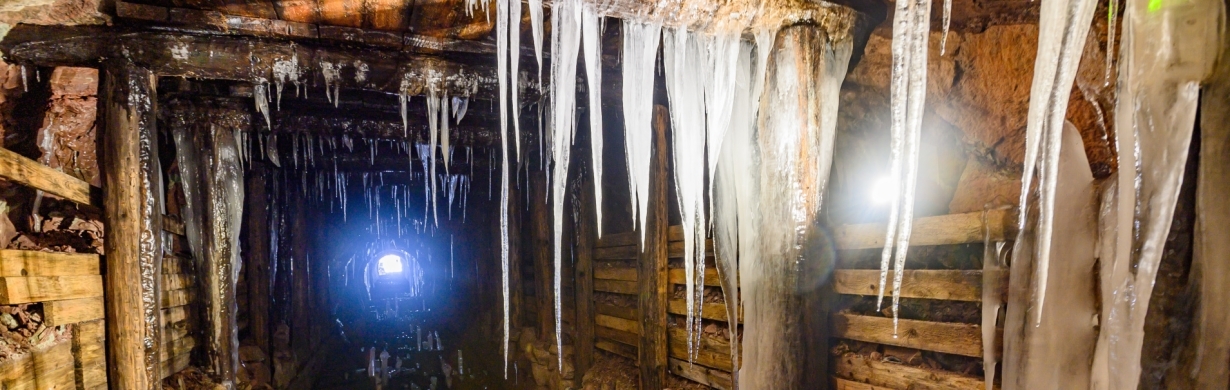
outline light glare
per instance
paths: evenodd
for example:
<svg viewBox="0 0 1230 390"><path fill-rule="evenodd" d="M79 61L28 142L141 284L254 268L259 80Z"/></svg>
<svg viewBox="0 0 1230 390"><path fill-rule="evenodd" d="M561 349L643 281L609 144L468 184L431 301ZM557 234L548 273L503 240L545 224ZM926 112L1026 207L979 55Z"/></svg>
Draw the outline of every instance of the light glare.
<svg viewBox="0 0 1230 390"><path fill-rule="evenodd" d="M378 274L383 275L395 273L401 273L403 269L401 256L394 254L388 254L381 257L378 261Z"/></svg>
<svg viewBox="0 0 1230 390"><path fill-rule="evenodd" d="M882 205L890 203L896 196L896 188L889 177L882 177L877 180L874 183L869 194L873 204L878 205Z"/></svg>

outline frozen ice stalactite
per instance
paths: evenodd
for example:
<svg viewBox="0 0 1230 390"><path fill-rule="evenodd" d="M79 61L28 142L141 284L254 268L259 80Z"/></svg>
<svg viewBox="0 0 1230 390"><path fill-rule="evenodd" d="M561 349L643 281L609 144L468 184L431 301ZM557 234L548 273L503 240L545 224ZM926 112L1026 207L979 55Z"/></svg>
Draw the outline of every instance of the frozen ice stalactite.
<svg viewBox="0 0 1230 390"><path fill-rule="evenodd" d="M600 22L603 17L590 6L583 6L582 11L581 27L588 91L588 109L591 146L593 179L596 205L602 205L602 158L603 138L602 125L601 78L602 73L601 56L601 29ZM602 237L602 207L595 207L597 236Z"/></svg>
<svg viewBox="0 0 1230 390"><path fill-rule="evenodd" d="M430 200L433 223L438 227L438 214L436 196L436 150L439 140L439 124L441 99L437 98L435 89L429 91L427 99L427 111L429 126L429 150L428 157L429 170L426 174L428 182L430 194Z"/></svg>
<svg viewBox="0 0 1230 390"><path fill-rule="evenodd" d="M298 62L297 51L292 54L291 59L280 59L275 61L272 70L275 87L277 109L280 110L280 102L284 84L288 82L294 83L296 90L296 95L300 84L299 79L301 72Z"/></svg>
<svg viewBox="0 0 1230 390"><path fill-rule="evenodd" d="M269 108L268 83L264 78L258 78L256 82L253 83L253 95L257 113L262 114L267 125L267 129L272 130Z"/></svg>
<svg viewBox="0 0 1230 390"><path fill-rule="evenodd" d="M1040 206L1033 252L1035 268L1034 285L1034 325L1040 324L1046 295L1054 212L1056 185L1058 176L1060 147L1063 136L1064 121L1071 89L1089 29L1089 23L1096 0L1049 1L1042 5L1039 33L1038 59L1035 63L1035 71L1031 90L1030 107L1026 133L1026 145L1019 215L1027 216L1029 197L1036 174L1039 178ZM1027 218L1020 218L1019 226L1024 228Z"/></svg>
<svg viewBox="0 0 1230 390"><path fill-rule="evenodd" d="M341 70L345 65L345 63L339 63L335 64L325 61L321 61L320 64L324 80L326 96L327 100L332 103L337 107L339 100L341 75L340 74Z"/></svg>
<svg viewBox="0 0 1230 390"><path fill-rule="evenodd" d="M543 22L543 4L542 0L529 0L528 3L530 8L529 12L532 26L532 36L538 69L537 72L540 86L541 84L541 77L543 64L542 59Z"/></svg>
<svg viewBox="0 0 1230 390"><path fill-rule="evenodd" d="M893 335L897 338L897 327L900 289L913 221L913 204L917 177L918 151L924 103L926 95L927 57L930 22L930 0L897 1L895 8L892 46L893 64L890 95L892 108L890 179L895 196L892 202L886 232L885 246L882 251L880 280L877 307L882 305L889 264L891 259L894 272L892 293Z"/></svg>
<svg viewBox="0 0 1230 390"><path fill-rule="evenodd" d="M809 327L799 317L805 303L797 293L804 283L800 278L799 267L801 261L824 262L832 259L803 250L819 242L821 232L813 224L818 217L831 166L840 86L845 76L852 48L851 39L835 39L814 26L796 25L781 29L772 43L766 69L766 92L760 103L760 113L772 110L773 115L759 115L754 145L758 148L758 200L753 208L757 242L751 245L761 254L753 260L740 259L740 292L745 321L739 387L746 389L782 388L808 388L802 381L808 363L796 357L807 355L808 343L803 343ZM812 267L833 267L830 263L808 265Z"/></svg>
<svg viewBox="0 0 1230 390"><path fill-rule="evenodd" d="M458 125L464 117L468 109L469 100L469 96L465 96L459 97L456 96L452 98L452 111L455 121Z"/></svg>
<svg viewBox="0 0 1230 390"><path fill-rule="evenodd" d="M649 189L650 159L652 152L652 116L655 66L660 39L661 25L653 23L643 23L626 19L622 21L623 33L622 101L624 113L625 141L632 205L633 224L640 233L640 241L643 247L645 236L645 220L648 209Z"/></svg>
<svg viewBox="0 0 1230 390"><path fill-rule="evenodd" d="M500 232L502 297L503 355L504 361L503 370L504 378L507 379L510 360L510 303L509 228L509 203L508 136L507 110L508 106L508 87L510 76L508 72L509 50L508 46L509 24L509 13L507 0L496 0L497 48L497 75L499 86L499 101L501 158ZM510 82L516 83L515 74Z"/></svg>
<svg viewBox="0 0 1230 390"><path fill-rule="evenodd" d="M730 118L731 122L721 148L713 186L714 245L716 253L716 264L726 302L740 302L739 289L739 264L746 261L755 264L758 260L755 248L755 235L757 179L754 127L760 96L758 86L764 79L763 66L758 66L752 58L754 47L751 43L741 43L735 68L734 101ZM737 327L730 327L730 339L733 382L738 383L740 348ZM726 305L728 323L737 323L739 304Z"/></svg>
<svg viewBox="0 0 1230 390"><path fill-rule="evenodd" d="M672 153L677 198L681 214L684 247L683 260L685 275L689 362L695 358L699 321L697 306L700 292L703 288L704 241L706 225L704 212L705 155L705 122L706 110L704 98L708 63L706 38L685 30L667 29L663 35L666 85L671 107L671 119L673 136ZM698 260L702 268L698 274L696 267Z"/></svg>
<svg viewBox="0 0 1230 390"><path fill-rule="evenodd" d="M520 80L519 67L520 61L521 13L522 1L512 0L507 2L509 7L508 18L509 29L508 34L509 43L506 47L509 67L508 73L511 96L510 100L512 113L513 133L516 140L518 160L520 157L520 92Z"/></svg>
<svg viewBox="0 0 1230 390"><path fill-rule="evenodd" d="M952 4L952 0L944 0L943 7L942 34L940 46L940 56L944 55L946 52L946 44L950 27Z"/></svg>
<svg viewBox="0 0 1230 390"><path fill-rule="evenodd" d="M568 171L571 148L575 134L576 78L576 67L581 38L582 11L578 0L558 0L554 3L552 15L552 52L554 59L551 69L551 100L553 104L551 111L552 168L553 174L551 201L553 213L554 251L554 282L553 286L556 340L558 350L562 352L562 320L561 277L563 272L562 255L563 211L567 186ZM558 353L559 369L563 370L563 353Z"/></svg>
<svg viewBox="0 0 1230 390"><path fill-rule="evenodd" d="M1224 25L1224 3L1216 0L1198 0L1183 2L1162 2L1130 0L1125 2L1120 44L1118 80L1119 93L1115 113L1119 167L1116 187L1110 190L1111 205L1102 217L1105 237L1101 246L1102 325L1094 360L1093 389L1136 388L1140 377L1140 360L1144 334L1143 327L1158 267L1172 219L1193 129L1200 82L1207 77L1218 50L1208 50L1217 44Z"/></svg>
<svg viewBox="0 0 1230 390"><path fill-rule="evenodd" d="M437 123L440 128L440 146L446 174L448 173L451 159L450 136L449 124L450 120L449 115L449 98L447 94L437 104L440 110L439 118Z"/></svg>

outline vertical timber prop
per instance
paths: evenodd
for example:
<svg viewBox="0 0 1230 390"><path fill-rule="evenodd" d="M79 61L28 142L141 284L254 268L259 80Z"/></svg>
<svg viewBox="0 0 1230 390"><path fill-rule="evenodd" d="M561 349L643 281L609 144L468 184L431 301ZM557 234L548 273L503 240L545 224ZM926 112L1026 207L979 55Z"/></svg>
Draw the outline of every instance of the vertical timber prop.
<svg viewBox="0 0 1230 390"><path fill-rule="evenodd" d="M249 290L248 295L250 300L248 313L252 338L258 347L268 356L272 356L270 311L272 294L269 239L269 215L266 183L272 179L268 172L268 168L262 163L256 163L250 171L247 187L249 192L246 197L248 246L246 257L247 261L244 265Z"/></svg>
<svg viewBox="0 0 1230 390"><path fill-rule="evenodd" d="M541 175L531 178L530 216L531 222L533 267L535 274L535 296L538 309L537 318L540 333L539 338L543 340L554 340L554 310L552 275L553 270L552 263L551 222L548 205L545 201L548 193L547 182Z"/></svg>
<svg viewBox="0 0 1230 390"><path fill-rule="evenodd" d="M112 389L159 389L162 377L159 351L161 336L160 289L162 210L156 191L161 188L155 121L156 80L152 72L122 60L113 60L104 64L101 72L99 104L103 137L102 162L104 221L108 233L103 246L107 255L105 295L109 383Z"/></svg>
<svg viewBox="0 0 1230 390"><path fill-rule="evenodd" d="M575 372L583 375L589 368L593 362L595 335L593 288L593 251L598 221L591 219L597 206L592 186L601 185L593 180L594 176L580 175L584 177L579 196L580 208L579 219L575 221L576 237L574 274L575 286L576 334L574 339L575 347Z"/></svg>
<svg viewBox="0 0 1230 390"><path fill-rule="evenodd" d="M827 240L817 222L831 164L838 93L848 65L851 48L849 39L834 41L822 28L804 24L784 28L778 32L768 57L765 95L761 102L757 146L760 150L759 252L763 255L758 264L740 263L740 277L745 321L743 359L739 387L749 389L764 388L799 389L811 387L805 380L810 369L826 372L823 340L808 336L808 321L803 320L806 310L805 295L816 294L827 281L819 279L827 276L806 274L803 269L832 269L834 260L831 251L815 250Z"/></svg>
<svg viewBox="0 0 1230 390"><path fill-rule="evenodd" d="M649 206L646 218L643 246L638 254L638 303L641 326L641 333L638 357L641 389L660 389L665 387L668 364L667 323L668 275L667 238L668 222L668 179L669 171L667 155L669 150L666 139L670 113L661 105L654 107L653 126L653 152L650 163Z"/></svg>

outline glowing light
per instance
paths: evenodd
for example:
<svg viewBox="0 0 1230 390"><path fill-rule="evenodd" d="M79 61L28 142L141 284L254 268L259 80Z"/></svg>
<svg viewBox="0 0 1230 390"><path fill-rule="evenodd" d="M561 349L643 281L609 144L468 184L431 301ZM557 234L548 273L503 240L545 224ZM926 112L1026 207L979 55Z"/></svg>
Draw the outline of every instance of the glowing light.
<svg viewBox="0 0 1230 390"><path fill-rule="evenodd" d="M874 183L869 194L869 196L873 204L882 205L890 203L896 196L897 189L889 177L881 177Z"/></svg>
<svg viewBox="0 0 1230 390"><path fill-rule="evenodd" d="M402 257L396 254L388 254L381 257L378 261L378 265L377 269L378 275L383 275L397 273L401 273L403 270Z"/></svg>

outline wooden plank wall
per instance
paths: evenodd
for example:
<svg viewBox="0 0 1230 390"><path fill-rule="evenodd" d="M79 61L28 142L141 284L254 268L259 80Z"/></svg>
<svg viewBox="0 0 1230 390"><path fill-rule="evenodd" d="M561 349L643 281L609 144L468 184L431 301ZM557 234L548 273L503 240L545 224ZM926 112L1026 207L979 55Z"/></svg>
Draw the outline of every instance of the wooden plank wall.
<svg viewBox="0 0 1230 390"><path fill-rule="evenodd" d="M892 317L833 313L831 320L836 338L975 357L982 356L981 330L978 325L910 320L900 320L898 334L909 336L893 338ZM921 384L928 388L982 389L982 379L952 372L868 360L855 354L848 354L838 359L832 376L838 389L904 389ZM593 289L596 295L627 296L634 302L638 289L636 263L638 234L629 232L603 235L594 246ZM1004 241L1013 224L1011 215L1002 211L991 211L983 224L983 212L922 218L915 222L913 241L922 245L949 245L982 242L989 227L992 241ZM728 340L703 335L694 365L687 362L686 328L670 327L668 333L671 374L719 389L731 389L731 363ZM907 270L903 276L902 297L973 302L981 301L983 277L981 270ZM636 360L641 329L636 305L623 306L604 303L610 299L595 298L595 345L597 349ZM840 269L840 264L833 277L833 289L838 295L875 295L878 291L879 270ZM840 249L863 249L883 245L883 224L841 226L834 231ZM682 232L680 226L671 226L668 231L668 259L682 258ZM701 316L706 320L726 322L726 309L723 303L704 303ZM706 261L705 287L720 289L720 283L711 257ZM672 298L667 311L679 321L686 315L686 301ZM672 267L669 277L672 289L685 283L684 270ZM713 256L712 240L706 240L707 254Z"/></svg>
<svg viewBox="0 0 1230 390"><path fill-rule="evenodd" d="M199 330L197 282L193 259L188 246L185 227L178 218L164 215L164 239L172 242L167 247L169 252L164 257L162 271L162 291L161 304L164 327L162 335L160 356L163 376L168 377L183 370L189 366L191 353L198 345Z"/></svg>

